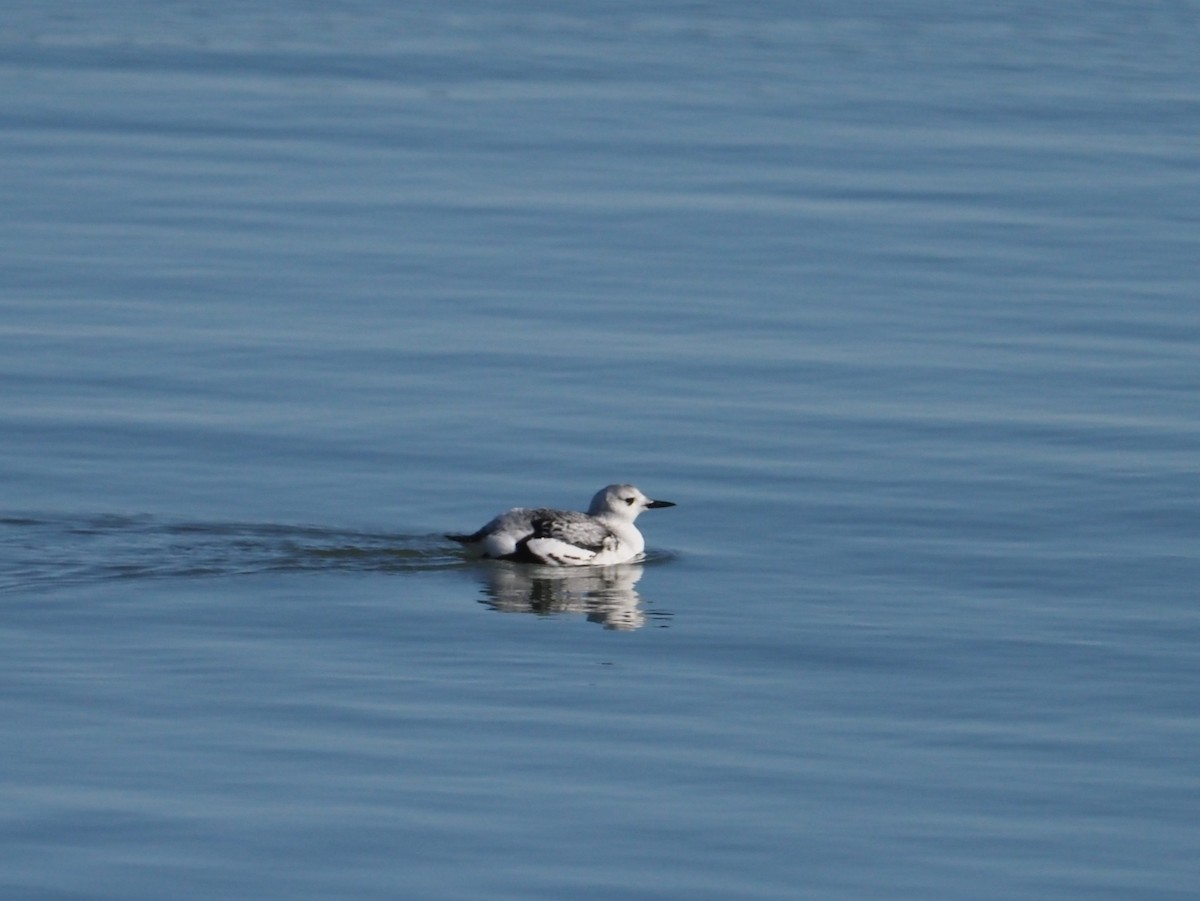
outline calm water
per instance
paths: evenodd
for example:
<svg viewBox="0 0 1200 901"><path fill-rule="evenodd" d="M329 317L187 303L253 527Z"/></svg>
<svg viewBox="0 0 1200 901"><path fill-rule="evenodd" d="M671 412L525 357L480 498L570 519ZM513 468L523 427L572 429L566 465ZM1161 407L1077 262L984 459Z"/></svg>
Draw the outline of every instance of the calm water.
<svg viewBox="0 0 1200 901"><path fill-rule="evenodd" d="M0 895L7 899L770 899L1193 898L1200 879L1200 491L1200 7L1195 3L759 4L722 13L703 4L379 3L50 3L7 12L0 49L0 683ZM642 517L651 553L643 564L580 574L467 563L443 537L515 504L579 505L617 479L679 504Z"/></svg>

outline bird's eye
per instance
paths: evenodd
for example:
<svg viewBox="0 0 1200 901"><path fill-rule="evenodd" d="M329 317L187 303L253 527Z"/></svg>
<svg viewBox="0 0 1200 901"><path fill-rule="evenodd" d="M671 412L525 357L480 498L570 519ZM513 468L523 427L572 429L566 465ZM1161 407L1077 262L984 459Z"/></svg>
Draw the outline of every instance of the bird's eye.
<svg viewBox="0 0 1200 901"><path fill-rule="evenodd" d="M631 497L625 499L627 505L633 505L635 501L635 498Z"/></svg>

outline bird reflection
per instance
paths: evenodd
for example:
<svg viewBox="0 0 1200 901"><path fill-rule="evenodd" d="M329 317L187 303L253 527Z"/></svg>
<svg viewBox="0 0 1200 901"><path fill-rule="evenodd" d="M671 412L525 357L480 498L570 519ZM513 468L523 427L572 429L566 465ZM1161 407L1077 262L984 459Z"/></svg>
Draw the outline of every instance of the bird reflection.
<svg viewBox="0 0 1200 901"><path fill-rule="evenodd" d="M484 583L482 603L500 612L522 612L542 615L579 614L607 629L627 631L638 629L647 623L648 614L642 609L642 599L634 587L645 571L641 564L623 564L607 566L572 567L536 566L498 562L479 567Z"/></svg>

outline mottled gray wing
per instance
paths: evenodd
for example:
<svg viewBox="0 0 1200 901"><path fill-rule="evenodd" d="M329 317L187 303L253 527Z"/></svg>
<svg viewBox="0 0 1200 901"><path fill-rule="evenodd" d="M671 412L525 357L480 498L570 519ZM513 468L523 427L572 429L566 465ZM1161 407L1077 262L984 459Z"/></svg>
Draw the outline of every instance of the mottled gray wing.
<svg viewBox="0 0 1200 901"><path fill-rule="evenodd" d="M586 514L574 512L547 510L535 510L532 518L533 538L553 538L578 547L598 552L609 546L614 537L612 532L594 518Z"/></svg>
<svg viewBox="0 0 1200 901"><path fill-rule="evenodd" d="M523 537L528 537L533 534L533 514L540 512L523 508L515 508L495 517L475 532L470 534L446 534L448 538L466 544L480 543L495 533L507 533L513 535L514 542Z"/></svg>

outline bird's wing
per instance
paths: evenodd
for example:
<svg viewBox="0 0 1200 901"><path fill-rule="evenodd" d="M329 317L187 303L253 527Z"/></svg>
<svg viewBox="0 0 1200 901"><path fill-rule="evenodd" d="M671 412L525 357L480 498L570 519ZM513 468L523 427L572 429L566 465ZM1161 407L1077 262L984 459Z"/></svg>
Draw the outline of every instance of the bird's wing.
<svg viewBox="0 0 1200 901"><path fill-rule="evenodd" d="M516 508L495 517L473 533L447 533L445 537L464 544L473 544L483 542L491 536L501 533L513 533L519 538L531 533L532 527L530 516L531 511L520 508Z"/></svg>
<svg viewBox="0 0 1200 901"><path fill-rule="evenodd" d="M586 564L603 551L615 549L619 540L608 528L591 516L577 512L542 509L515 508L496 517L475 533L468 535L449 535L453 539L478 548L478 552L492 558L524 562L556 563L561 565Z"/></svg>
<svg viewBox="0 0 1200 901"><path fill-rule="evenodd" d="M614 545L616 538L608 528L591 516L581 513L544 510L534 511L532 519L533 534L530 540L553 539L580 549L590 551L594 554Z"/></svg>

